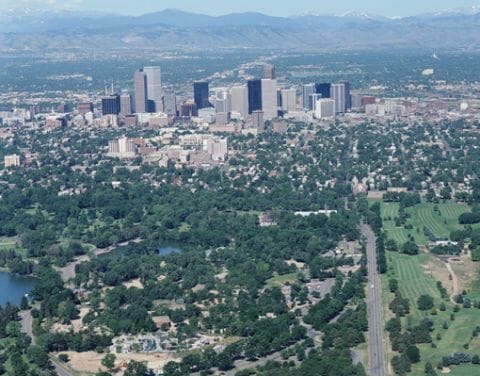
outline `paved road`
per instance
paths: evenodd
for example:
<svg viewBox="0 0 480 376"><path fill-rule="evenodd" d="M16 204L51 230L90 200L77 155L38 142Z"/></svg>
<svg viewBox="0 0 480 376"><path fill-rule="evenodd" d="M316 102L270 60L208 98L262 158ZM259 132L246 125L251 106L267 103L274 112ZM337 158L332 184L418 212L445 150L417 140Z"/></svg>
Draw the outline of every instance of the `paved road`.
<svg viewBox="0 0 480 376"><path fill-rule="evenodd" d="M20 311L19 315L21 319L21 331L26 334L31 338L34 343L35 340L32 328L33 318L31 313L31 309L26 311ZM58 376L73 376L72 372L64 366L59 364L54 361L53 357L51 357L52 363L56 372Z"/></svg>
<svg viewBox="0 0 480 376"><path fill-rule="evenodd" d="M367 241L368 280L367 306L369 329L368 333L369 339L369 351L370 367L369 374L372 376L385 376L385 360L386 358L384 349L383 336L382 304L381 297L381 287L380 276L377 268L376 239L374 234L370 227L366 225L362 225L361 230Z"/></svg>
<svg viewBox="0 0 480 376"><path fill-rule="evenodd" d="M55 371L56 372L58 376L73 376L73 373L68 369L64 366L53 361L52 361Z"/></svg>
<svg viewBox="0 0 480 376"><path fill-rule="evenodd" d="M19 314L21 321L21 332L27 335L34 340L33 331L32 329L33 319L31 312L31 310L26 310L28 311L21 311Z"/></svg>

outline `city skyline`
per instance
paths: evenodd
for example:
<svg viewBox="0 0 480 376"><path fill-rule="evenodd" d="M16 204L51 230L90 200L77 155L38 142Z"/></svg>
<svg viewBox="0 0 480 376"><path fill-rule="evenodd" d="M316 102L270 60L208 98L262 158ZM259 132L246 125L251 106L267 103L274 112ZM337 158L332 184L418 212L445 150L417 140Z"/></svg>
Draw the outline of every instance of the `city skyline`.
<svg viewBox="0 0 480 376"><path fill-rule="evenodd" d="M434 13L463 8L476 7L480 10L480 0L426 0L418 2L412 0L385 2L377 0L369 0L359 3L353 0L344 0L334 4L326 1L314 2L310 0L300 0L293 3L275 3L270 0L264 1L260 3L252 0L245 0L239 3L226 2L217 0L210 0L201 3L191 0L165 0L160 3L149 0L139 0L134 3L124 1L104 0L100 2L93 0L21 0L20 2L11 0L3 0L0 5L0 11L12 9L25 9L66 10L88 12L96 12L129 15L138 15L160 11L171 8L180 9L184 11L206 14L214 16L238 12L259 12L275 16L291 16L308 13L323 14L335 14L340 15L350 12L368 13L390 17L404 17L427 13Z"/></svg>

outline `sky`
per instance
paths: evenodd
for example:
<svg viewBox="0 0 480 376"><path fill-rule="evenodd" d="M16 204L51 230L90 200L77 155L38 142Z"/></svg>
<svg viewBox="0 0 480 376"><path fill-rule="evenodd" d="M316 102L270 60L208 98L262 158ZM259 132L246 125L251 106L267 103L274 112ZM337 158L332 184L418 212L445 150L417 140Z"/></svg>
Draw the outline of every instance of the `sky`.
<svg viewBox="0 0 480 376"><path fill-rule="evenodd" d="M94 11L132 15L138 15L162 10L168 8L175 8L188 11L213 15L220 15L234 12L255 11L277 16L289 16L307 13L332 14L340 14L351 11L362 12L393 17L400 17L474 6L480 6L480 0L188 0L187 0L0 0L0 11L7 9L23 7L54 9L64 9L84 11Z"/></svg>

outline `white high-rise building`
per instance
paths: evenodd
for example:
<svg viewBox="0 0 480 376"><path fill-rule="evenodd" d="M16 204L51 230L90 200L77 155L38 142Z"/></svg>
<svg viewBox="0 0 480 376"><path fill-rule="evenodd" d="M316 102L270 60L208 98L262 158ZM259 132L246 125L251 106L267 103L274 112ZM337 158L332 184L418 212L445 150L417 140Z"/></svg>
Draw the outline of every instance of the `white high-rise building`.
<svg viewBox="0 0 480 376"><path fill-rule="evenodd" d="M340 83L336 84L332 84L331 87L331 97L335 102L335 113L339 114L340 113L345 113L346 111L346 104L345 97L346 99L345 92L346 88L344 83Z"/></svg>
<svg viewBox="0 0 480 376"><path fill-rule="evenodd" d="M132 103L131 96L127 91L123 91L120 97L120 115L128 115L132 114Z"/></svg>
<svg viewBox="0 0 480 376"><path fill-rule="evenodd" d="M278 113L278 108L277 85L277 81L274 79L261 79L261 84L262 111L263 111L265 120L271 120L276 117L277 117Z"/></svg>
<svg viewBox="0 0 480 376"><path fill-rule="evenodd" d="M292 88L290 89L285 89L281 90L282 108L283 111L287 112L291 112L296 111L297 107L297 94L296 89Z"/></svg>
<svg viewBox="0 0 480 376"><path fill-rule="evenodd" d="M335 102L333 99L329 99L325 98L326 99L318 99L315 104L315 117L318 119L327 118L335 116Z"/></svg>
<svg viewBox="0 0 480 376"><path fill-rule="evenodd" d="M162 112L163 110L162 93L161 68L157 66L151 67L145 67L143 71L146 76L147 84L147 95L149 110L151 112Z"/></svg>
<svg viewBox="0 0 480 376"><path fill-rule="evenodd" d="M231 101L231 110L234 112L238 112L244 120L248 115L248 88L245 86L235 86L230 89Z"/></svg>

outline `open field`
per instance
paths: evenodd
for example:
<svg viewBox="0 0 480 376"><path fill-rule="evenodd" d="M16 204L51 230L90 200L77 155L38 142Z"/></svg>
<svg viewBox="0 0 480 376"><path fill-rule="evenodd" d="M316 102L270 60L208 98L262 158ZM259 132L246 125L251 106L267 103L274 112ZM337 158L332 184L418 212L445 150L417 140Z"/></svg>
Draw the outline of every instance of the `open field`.
<svg viewBox="0 0 480 376"><path fill-rule="evenodd" d="M77 375L92 375L102 369L101 361L105 354L99 354L95 352L88 352L80 353L71 351L61 352L67 354L70 360L67 364L67 366L75 370ZM171 354L159 353L143 354L145 353L130 353L126 354L120 353L122 354L115 354L117 358L115 363L117 367L125 367L127 363L131 360L142 362L147 362L149 367L155 370L161 369L164 365L170 361L175 360L175 356Z"/></svg>

